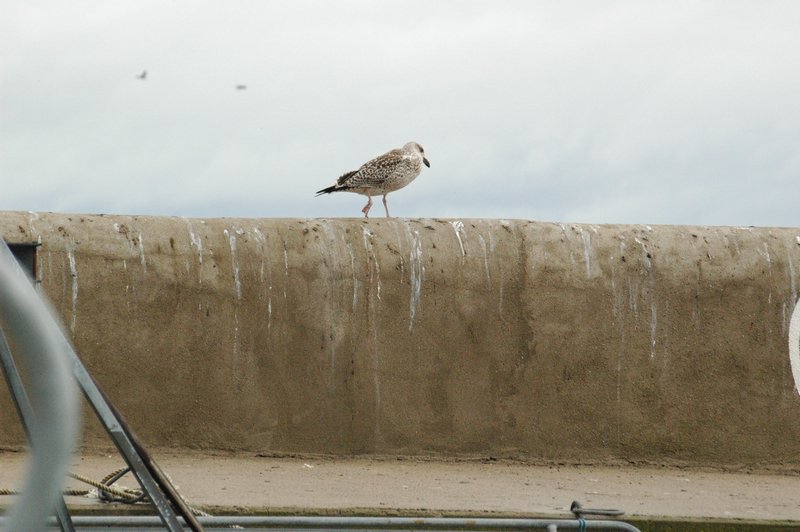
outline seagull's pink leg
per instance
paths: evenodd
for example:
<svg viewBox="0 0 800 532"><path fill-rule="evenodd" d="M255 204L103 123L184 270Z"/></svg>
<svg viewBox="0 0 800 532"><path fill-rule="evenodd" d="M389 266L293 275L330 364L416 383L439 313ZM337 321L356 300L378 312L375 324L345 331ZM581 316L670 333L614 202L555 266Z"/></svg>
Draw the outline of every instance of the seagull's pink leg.
<svg viewBox="0 0 800 532"><path fill-rule="evenodd" d="M368 217L368 213L373 203L372 200L371 196L368 196L368 202L361 211L365 214L365 218Z"/></svg>
<svg viewBox="0 0 800 532"><path fill-rule="evenodd" d="M386 211L386 215L388 219L390 216L388 208L387 199L387 194L384 194L383 197L383 203Z"/></svg>

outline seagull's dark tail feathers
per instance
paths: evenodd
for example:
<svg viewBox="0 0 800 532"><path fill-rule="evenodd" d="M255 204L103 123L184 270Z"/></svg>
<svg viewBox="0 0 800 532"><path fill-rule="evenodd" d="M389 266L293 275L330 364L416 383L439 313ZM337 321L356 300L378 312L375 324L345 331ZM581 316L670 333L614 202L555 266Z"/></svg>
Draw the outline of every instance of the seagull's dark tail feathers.
<svg viewBox="0 0 800 532"><path fill-rule="evenodd" d="M318 196L324 194L329 194L336 191L341 190L342 190L338 185L334 185L320 190L316 192L316 196Z"/></svg>
<svg viewBox="0 0 800 532"><path fill-rule="evenodd" d="M338 178L336 184L316 192L316 196L324 194L329 194L333 192L342 191L348 191L351 187L347 186L346 181L355 174L358 172L356 171L352 171L344 174Z"/></svg>
<svg viewBox="0 0 800 532"><path fill-rule="evenodd" d="M359 170L353 170L352 172L348 172L336 180L336 184L327 188L323 188L322 190L317 190L317 197L321 194L329 194L332 192L340 192L344 190L350 190L350 188L347 184L347 180L354 176Z"/></svg>

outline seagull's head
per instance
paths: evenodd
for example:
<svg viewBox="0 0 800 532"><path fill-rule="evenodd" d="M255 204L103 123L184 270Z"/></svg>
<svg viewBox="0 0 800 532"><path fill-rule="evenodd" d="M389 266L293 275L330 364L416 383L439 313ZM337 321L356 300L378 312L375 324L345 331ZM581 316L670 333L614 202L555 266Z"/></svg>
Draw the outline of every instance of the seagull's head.
<svg viewBox="0 0 800 532"><path fill-rule="evenodd" d="M423 163L428 167L430 167L430 164L424 154L424 150L422 146L416 142L411 141L407 143L403 148L403 150L416 154L421 158Z"/></svg>

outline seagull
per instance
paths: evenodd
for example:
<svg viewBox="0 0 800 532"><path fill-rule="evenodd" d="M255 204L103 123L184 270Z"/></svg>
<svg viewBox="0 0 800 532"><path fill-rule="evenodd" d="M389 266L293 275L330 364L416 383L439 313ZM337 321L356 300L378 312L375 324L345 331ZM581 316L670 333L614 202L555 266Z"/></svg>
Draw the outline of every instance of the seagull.
<svg viewBox="0 0 800 532"><path fill-rule="evenodd" d="M136 77L141 80L146 80L147 76L147 70L143 70L142 73L137 76Z"/></svg>
<svg viewBox="0 0 800 532"><path fill-rule="evenodd" d="M235 86L236 91L237 90L246 90L247 88L247 86L243 84L239 84Z"/></svg>
<svg viewBox="0 0 800 532"><path fill-rule="evenodd" d="M430 168L430 163L424 155L424 151L421 145L413 141L406 143L401 149L394 149L367 162L357 170L346 173L337 179L336 184L316 192L316 196L342 191L348 191L368 196L368 201L362 210L366 218L373 204L372 195L383 195L383 202L386 212L386 216L390 218L387 202L388 193L401 189L413 181L421 172L422 164Z"/></svg>

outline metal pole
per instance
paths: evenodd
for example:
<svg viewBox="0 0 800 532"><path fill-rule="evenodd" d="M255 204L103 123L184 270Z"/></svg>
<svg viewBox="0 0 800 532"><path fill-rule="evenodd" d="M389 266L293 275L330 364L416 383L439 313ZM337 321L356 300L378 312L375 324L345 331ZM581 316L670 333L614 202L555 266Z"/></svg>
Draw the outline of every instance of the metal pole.
<svg viewBox="0 0 800 532"><path fill-rule="evenodd" d="M321 516L217 516L198 518L208 528L218 528L238 526L249 528L274 529L360 530L397 530L528 530L535 529L578 530L582 525L587 529L616 530L626 532L641 532L638 528L622 521L602 520L585 520L583 525L575 519L511 518L379 517ZM78 527L96 528L153 527L159 524L157 518L149 516L77 516L73 519Z"/></svg>
<svg viewBox="0 0 800 532"><path fill-rule="evenodd" d="M148 496L155 507L164 525L171 532L182 532L183 528L164 494L143 460L135 445L130 437L130 432L126 431L127 427L113 408L72 348L68 346L68 354L74 376L85 397L92 407L119 451L134 473L144 491Z"/></svg>
<svg viewBox="0 0 800 532"><path fill-rule="evenodd" d="M122 416L108 399L103 391L92 377L92 381L112 413L116 418L122 430L128 437L134 449L140 457L147 471L154 481L163 492L190 528L195 532L202 532L203 528L174 487Z"/></svg>

